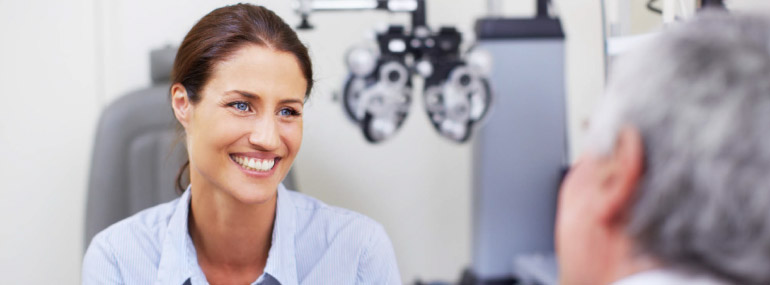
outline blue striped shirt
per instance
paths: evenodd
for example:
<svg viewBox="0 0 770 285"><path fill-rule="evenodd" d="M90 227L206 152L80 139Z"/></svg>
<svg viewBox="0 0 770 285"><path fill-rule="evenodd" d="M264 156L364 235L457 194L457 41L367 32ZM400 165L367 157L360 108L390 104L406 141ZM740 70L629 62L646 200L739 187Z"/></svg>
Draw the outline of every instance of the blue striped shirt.
<svg viewBox="0 0 770 285"><path fill-rule="evenodd" d="M302 194L286 190L281 184L278 188L276 214L272 236L272 242L264 272L253 284L401 284L392 244L382 226L373 220L355 212L330 206ZM82 276L84 284L208 284L197 260L196 251L188 232L188 211L190 203L190 187L182 196L170 202L144 210L109 227L94 237L84 257Z"/></svg>

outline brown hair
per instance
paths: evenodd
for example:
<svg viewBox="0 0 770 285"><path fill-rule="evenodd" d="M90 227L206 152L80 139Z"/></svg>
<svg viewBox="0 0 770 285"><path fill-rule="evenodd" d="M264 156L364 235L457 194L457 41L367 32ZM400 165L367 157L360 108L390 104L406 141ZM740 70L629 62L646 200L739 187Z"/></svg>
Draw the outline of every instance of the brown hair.
<svg viewBox="0 0 770 285"><path fill-rule="evenodd" d="M273 12L261 6L241 3L216 9L199 20L186 35L178 51L174 62L171 76L172 82L181 84L186 89L187 95L193 104L200 101L199 91L203 89L211 75L216 64L227 59L230 55L245 45L253 44L284 52L292 53L296 58L307 83L305 98L309 96L313 84L312 65L307 49L299 40L294 30ZM183 175L189 164L189 159L180 169L177 175L176 183L179 191L184 191L182 184Z"/></svg>

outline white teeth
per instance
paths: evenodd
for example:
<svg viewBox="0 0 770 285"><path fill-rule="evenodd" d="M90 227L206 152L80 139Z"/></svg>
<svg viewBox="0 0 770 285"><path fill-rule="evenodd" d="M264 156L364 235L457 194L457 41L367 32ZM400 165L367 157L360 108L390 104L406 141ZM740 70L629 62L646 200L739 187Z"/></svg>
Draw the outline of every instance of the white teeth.
<svg viewBox="0 0 770 285"><path fill-rule="evenodd" d="M275 164L275 159L267 159L263 160L261 159L251 158L239 156L233 156L233 160L245 168L251 170L261 171L265 172L271 170Z"/></svg>

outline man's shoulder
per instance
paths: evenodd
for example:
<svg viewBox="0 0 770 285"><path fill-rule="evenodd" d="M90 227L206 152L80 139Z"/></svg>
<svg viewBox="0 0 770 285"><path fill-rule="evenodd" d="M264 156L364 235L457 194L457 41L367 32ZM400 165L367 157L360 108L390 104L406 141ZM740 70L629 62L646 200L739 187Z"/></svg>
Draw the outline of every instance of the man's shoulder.
<svg viewBox="0 0 770 285"><path fill-rule="evenodd" d="M729 284L722 281L706 275L680 271L667 268L660 268L656 269L648 270L627 276L613 283L613 285L644 285L648 284L665 285L694 284L692 285L725 285Z"/></svg>

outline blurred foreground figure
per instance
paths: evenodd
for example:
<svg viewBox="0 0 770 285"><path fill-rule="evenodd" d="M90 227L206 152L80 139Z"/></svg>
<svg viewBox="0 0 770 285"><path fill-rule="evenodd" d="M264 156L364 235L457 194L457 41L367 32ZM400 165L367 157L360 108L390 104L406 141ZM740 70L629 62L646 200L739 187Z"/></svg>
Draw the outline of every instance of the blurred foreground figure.
<svg viewBox="0 0 770 285"><path fill-rule="evenodd" d="M560 266L561 284L770 284L770 22L763 17L706 11L691 21L669 29L647 45L621 56L613 67L607 93L592 122L590 141L584 154L571 170L562 187L560 195L556 242Z"/></svg>

